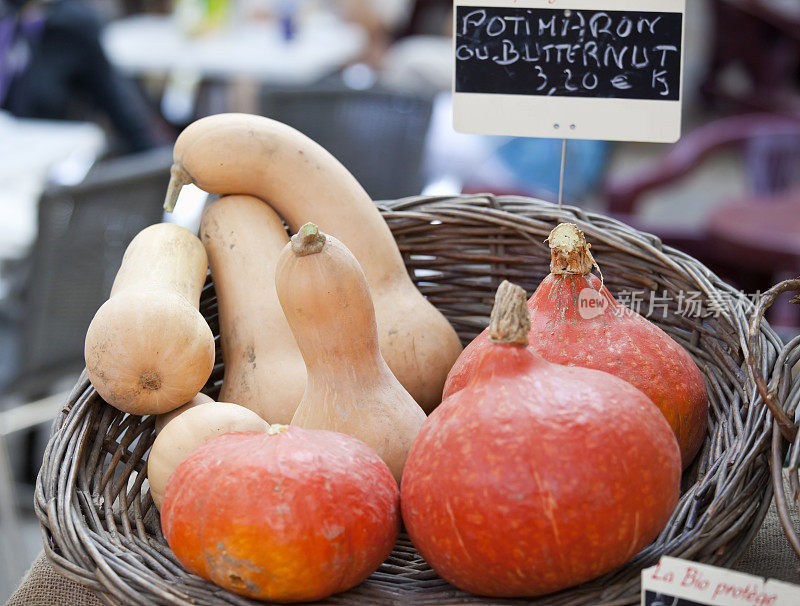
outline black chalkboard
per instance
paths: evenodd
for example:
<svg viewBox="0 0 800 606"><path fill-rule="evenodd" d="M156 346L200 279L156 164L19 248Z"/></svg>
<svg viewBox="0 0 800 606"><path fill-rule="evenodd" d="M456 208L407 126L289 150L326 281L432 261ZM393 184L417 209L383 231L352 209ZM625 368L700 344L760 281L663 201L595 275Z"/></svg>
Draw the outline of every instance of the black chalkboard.
<svg viewBox="0 0 800 606"><path fill-rule="evenodd" d="M683 598L678 598L664 594L646 590L644 598L643 606L707 606L707 604L697 602Z"/></svg>
<svg viewBox="0 0 800 606"><path fill-rule="evenodd" d="M656 100L680 100L682 13L512 8L458 6L456 16L456 92Z"/></svg>

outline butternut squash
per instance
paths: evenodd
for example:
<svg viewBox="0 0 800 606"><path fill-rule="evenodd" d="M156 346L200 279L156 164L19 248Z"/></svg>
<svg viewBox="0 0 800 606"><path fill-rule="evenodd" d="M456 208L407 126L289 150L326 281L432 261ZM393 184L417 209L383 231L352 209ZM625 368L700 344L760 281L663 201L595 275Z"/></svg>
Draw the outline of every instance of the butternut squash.
<svg viewBox="0 0 800 606"><path fill-rule="evenodd" d="M84 351L88 377L97 391L108 403L124 412L141 415L168 412L185 403L196 395L210 376L214 362L214 339L210 328L198 310L200 295L207 271L207 256L200 240L184 227L163 223L147 227L134 238L126 250L108 300L96 313L87 331Z"/></svg>
<svg viewBox="0 0 800 606"><path fill-rule="evenodd" d="M269 424L252 411L232 403L211 401L199 404L183 411L169 421L155 439L148 457L147 471L151 494L156 507L160 509L168 480L177 467L197 448L213 438L226 433L248 431L267 432Z"/></svg>
<svg viewBox="0 0 800 606"><path fill-rule="evenodd" d="M164 426L175 417L184 411L204 403L215 402L211 397L201 392L197 394L194 398L185 404L167 413L157 415L155 422L155 430L157 434L160 433Z"/></svg>
<svg viewBox="0 0 800 606"><path fill-rule="evenodd" d="M288 424L302 396L306 379L305 366L279 303L275 288L275 266L278 256L289 239L281 219L266 203L252 196L236 195L221 198L206 210L201 223L200 234L207 253L218 300L220 328L220 341L224 363L224 376L219 399L236 403L252 410L271 423Z"/></svg>
<svg viewBox="0 0 800 606"><path fill-rule="evenodd" d="M460 340L445 318L424 298L411 281L391 232L368 195L353 176L327 151L307 137L288 126L264 117L239 114L223 114L200 119L186 128L175 143L172 176L165 204L167 210L173 208L182 185L191 183L208 192L250 194L267 202L287 223L293 232L308 221L313 221L324 231L337 237L357 258L366 276L375 310L381 350L386 361L401 383L427 412L439 404L446 375L461 351Z"/></svg>
<svg viewBox="0 0 800 606"><path fill-rule="evenodd" d="M361 440L374 449L387 465L399 483L409 448L426 417L424 412L394 376L381 355L373 306L365 276L356 259L339 240L323 233L313 224L306 224L288 243L279 257L275 277L278 297L306 365L308 375L305 392L290 424L309 429L326 429L345 433Z"/></svg>

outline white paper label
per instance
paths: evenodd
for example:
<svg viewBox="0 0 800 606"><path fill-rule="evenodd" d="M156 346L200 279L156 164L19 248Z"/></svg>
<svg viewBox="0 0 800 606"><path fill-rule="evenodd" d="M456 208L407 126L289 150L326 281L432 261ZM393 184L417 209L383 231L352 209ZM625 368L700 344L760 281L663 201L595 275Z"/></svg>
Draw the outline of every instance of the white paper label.
<svg viewBox="0 0 800 606"><path fill-rule="evenodd" d="M661 558L658 565L642 571L642 585L641 606L800 606L800 587L708 565L665 556Z"/></svg>
<svg viewBox="0 0 800 606"><path fill-rule="evenodd" d="M501 135L583 139L673 142L681 136L681 96L685 17L685 0L475 0L456 0L454 14L454 127L461 132Z"/></svg>

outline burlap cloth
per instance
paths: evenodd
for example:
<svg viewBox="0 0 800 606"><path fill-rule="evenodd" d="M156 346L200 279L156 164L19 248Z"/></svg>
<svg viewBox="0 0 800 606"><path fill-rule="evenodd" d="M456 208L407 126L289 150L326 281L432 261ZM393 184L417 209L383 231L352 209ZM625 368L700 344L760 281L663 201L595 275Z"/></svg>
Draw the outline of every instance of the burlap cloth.
<svg viewBox="0 0 800 606"><path fill-rule="evenodd" d="M79 584L61 576L53 570L42 551L35 560L20 584L5 606L102 606L103 604L90 590Z"/></svg>
<svg viewBox="0 0 800 606"><path fill-rule="evenodd" d="M787 540L780 523L773 503L759 532L734 569L759 576L800 584L799 563ZM83 586L62 577L53 570L42 552L37 559L5 606L102 606L102 602Z"/></svg>

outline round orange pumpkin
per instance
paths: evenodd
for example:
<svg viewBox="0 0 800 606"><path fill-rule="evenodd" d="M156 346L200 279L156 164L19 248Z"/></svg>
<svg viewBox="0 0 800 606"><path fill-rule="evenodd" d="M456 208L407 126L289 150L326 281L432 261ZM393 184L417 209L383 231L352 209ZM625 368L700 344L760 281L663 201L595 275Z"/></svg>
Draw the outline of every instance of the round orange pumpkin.
<svg viewBox="0 0 800 606"><path fill-rule="evenodd" d="M401 482L402 514L410 537L424 559L445 579L462 590L493 597L517 597L543 595L593 579L625 563L660 533L674 512L680 493L680 452L668 422L649 398L627 382L602 371L551 364L526 345L530 322L523 289L504 283L498 293L490 327L491 340L479 355L472 377L464 388L446 399L425 421L409 453Z"/></svg>
<svg viewBox="0 0 800 606"><path fill-rule="evenodd" d="M168 483L161 512L163 533L179 561L190 571L233 592L257 599L284 602L314 601L351 588L369 576L391 552L400 528L399 491L391 472L376 453L359 440L340 433L273 425L268 433L230 433L217 437L200 447L175 470Z"/></svg>

